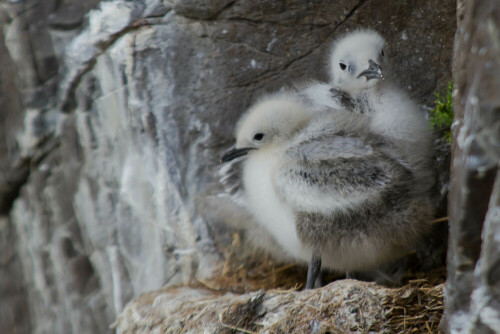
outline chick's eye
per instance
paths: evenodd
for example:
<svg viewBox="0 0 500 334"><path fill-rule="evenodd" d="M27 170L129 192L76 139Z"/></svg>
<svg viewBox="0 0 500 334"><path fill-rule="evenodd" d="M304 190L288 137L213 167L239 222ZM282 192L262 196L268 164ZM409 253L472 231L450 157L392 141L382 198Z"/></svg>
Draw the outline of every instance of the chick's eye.
<svg viewBox="0 0 500 334"><path fill-rule="evenodd" d="M339 65L341 69L341 70L345 70L347 66L345 65L347 64L345 64L341 62L340 64L339 62Z"/></svg>
<svg viewBox="0 0 500 334"><path fill-rule="evenodd" d="M381 55L384 56L384 50L381 50Z"/></svg>
<svg viewBox="0 0 500 334"><path fill-rule="evenodd" d="M264 135L263 133L258 133L254 135L253 139L257 141L261 141L263 139Z"/></svg>

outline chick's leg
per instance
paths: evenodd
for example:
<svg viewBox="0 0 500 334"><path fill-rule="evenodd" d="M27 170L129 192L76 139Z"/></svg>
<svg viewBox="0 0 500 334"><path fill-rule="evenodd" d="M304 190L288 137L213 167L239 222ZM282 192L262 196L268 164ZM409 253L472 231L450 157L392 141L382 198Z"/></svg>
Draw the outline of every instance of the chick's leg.
<svg viewBox="0 0 500 334"><path fill-rule="evenodd" d="M305 289L310 289L314 288L315 283L318 276L321 270L321 256L318 251L314 251L310 262L308 268L307 279Z"/></svg>

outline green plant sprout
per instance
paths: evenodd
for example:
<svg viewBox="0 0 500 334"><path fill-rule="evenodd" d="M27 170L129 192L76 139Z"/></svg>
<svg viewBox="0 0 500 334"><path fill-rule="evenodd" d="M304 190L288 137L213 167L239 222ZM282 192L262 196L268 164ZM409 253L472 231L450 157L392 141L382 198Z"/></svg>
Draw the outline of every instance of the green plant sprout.
<svg viewBox="0 0 500 334"><path fill-rule="evenodd" d="M453 121L454 115L452 101L453 83L451 80L448 84L445 97L438 93L435 93L436 98L435 102L436 108L430 110L430 122L433 128L434 129L440 131L443 135L444 140L448 143L452 143L451 125Z"/></svg>

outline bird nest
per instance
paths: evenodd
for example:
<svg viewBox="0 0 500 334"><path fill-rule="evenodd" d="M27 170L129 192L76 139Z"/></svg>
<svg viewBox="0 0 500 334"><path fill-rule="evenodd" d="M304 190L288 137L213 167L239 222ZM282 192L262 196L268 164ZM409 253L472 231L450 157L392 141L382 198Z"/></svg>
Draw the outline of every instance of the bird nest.
<svg viewBox="0 0 500 334"><path fill-rule="evenodd" d="M313 333L317 334L352 333L438 333L443 309L443 293L444 271L425 274L415 274L407 279L402 286L395 288L384 287L379 284L340 279L322 288L300 291L306 275L306 268L297 264L280 265L264 257L255 257L243 265L230 256L215 278L188 286L169 287L146 293L129 303L113 325L121 333L147 334L156 333L249 333Z"/></svg>
<svg viewBox="0 0 500 334"><path fill-rule="evenodd" d="M388 327L392 333L438 333L440 321L442 316L444 307L443 300L443 290L444 284L443 273L429 273L428 277L410 280L403 286L392 291L382 303L387 308L386 317L388 321L384 326Z"/></svg>
<svg viewBox="0 0 500 334"><path fill-rule="evenodd" d="M444 307L443 302L443 290L446 274L445 267L431 272L423 273L410 273L406 275L401 286L393 288L385 287L379 287L384 290L380 302L383 309L382 316L378 322L371 323L368 328L363 328L364 331L391 333L439 333L439 326ZM282 265L275 262L265 255L255 255L242 261L236 258L237 250L239 246L239 236L235 236L232 249L228 253L227 259L218 276L210 280L199 280L200 287L207 288L214 291L242 294L258 291L280 290L293 291L302 290L307 274L307 267L295 263ZM325 277L327 282L343 278L334 274ZM335 333L335 329L319 333ZM249 330L248 333L260 332ZM286 331L292 327L281 329Z"/></svg>

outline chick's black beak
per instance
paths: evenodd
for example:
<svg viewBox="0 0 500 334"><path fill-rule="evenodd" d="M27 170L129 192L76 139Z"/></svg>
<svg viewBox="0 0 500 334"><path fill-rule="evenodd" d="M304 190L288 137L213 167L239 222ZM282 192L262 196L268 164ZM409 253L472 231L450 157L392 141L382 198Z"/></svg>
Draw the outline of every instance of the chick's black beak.
<svg viewBox="0 0 500 334"><path fill-rule="evenodd" d="M375 62L370 59L368 61L369 65L368 69L364 70L356 77L359 78L364 75L367 81L368 81L372 79L384 79L384 75L383 75L381 66Z"/></svg>
<svg viewBox="0 0 500 334"><path fill-rule="evenodd" d="M221 162L228 162L237 158L245 155L250 151L256 149L252 147L249 147L247 148L232 149L225 153L221 158Z"/></svg>

